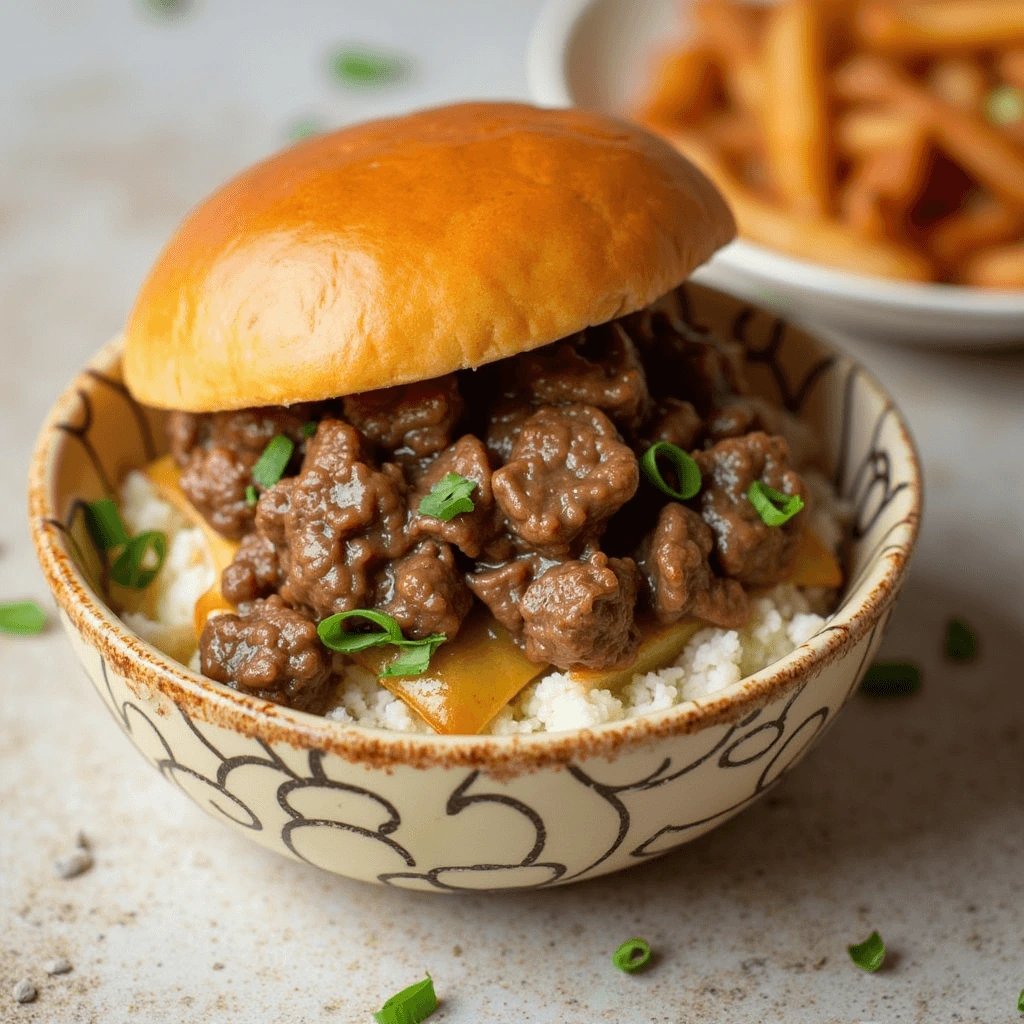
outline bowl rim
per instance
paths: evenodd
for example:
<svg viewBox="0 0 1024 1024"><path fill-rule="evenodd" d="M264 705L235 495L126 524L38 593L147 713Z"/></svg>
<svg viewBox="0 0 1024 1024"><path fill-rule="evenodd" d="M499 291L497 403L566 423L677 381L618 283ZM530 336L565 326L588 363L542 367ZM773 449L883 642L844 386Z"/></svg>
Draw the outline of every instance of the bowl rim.
<svg viewBox="0 0 1024 1024"><path fill-rule="evenodd" d="M713 263L760 279L764 283L786 287L797 281L801 290L815 292L846 301L868 302L910 313L955 314L978 318L1020 315L1024 290L988 289L942 283L912 282L854 273L805 260L739 237L713 256ZM570 85L568 67L570 43L583 16L601 0L546 0L532 26L527 51L527 87L533 102L544 106L567 107L579 105Z"/></svg>
<svg viewBox="0 0 1024 1024"><path fill-rule="evenodd" d="M213 682L158 651L131 630L94 593L67 551L53 496L55 471L70 439L58 426L81 410L80 390L97 386L96 376L116 366L123 350L120 335L104 346L62 392L42 424L30 462L28 497L30 531L46 581L70 625L142 699L153 700L155 692L173 703L189 718L228 729L266 744L283 743L300 750L317 749L370 768L478 768L499 779L598 756L609 757L665 737L693 733L718 725L733 723L820 673L875 627L903 582L919 532L922 497L920 461L907 424L880 383L857 362L844 356L884 411L891 413L910 468L907 532L903 540L875 552L860 574L874 584L858 602L842 601L825 629L773 664L712 695L658 712L577 730L512 736L419 734L379 730L287 708ZM817 335L792 325L827 352L839 353Z"/></svg>

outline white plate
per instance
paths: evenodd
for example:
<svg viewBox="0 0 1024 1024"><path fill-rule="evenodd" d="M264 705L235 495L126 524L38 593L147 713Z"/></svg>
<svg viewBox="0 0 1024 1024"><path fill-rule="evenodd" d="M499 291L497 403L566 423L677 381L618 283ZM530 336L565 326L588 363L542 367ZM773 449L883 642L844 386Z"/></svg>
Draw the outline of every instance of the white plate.
<svg viewBox="0 0 1024 1024"><path fill-rule="evenodd" d="M924 345L985 348L997 344L1024 344L1024 292L991 291L953 286L905 283L842 272L789 257L739 239L722 250L695 278L783 312L789 317L827 326L852 334ZM528 82L533 101L546 106L576 105L619 113L628 112L650 70L660 44L682 37L687 0L549 0L535 24L528 55Z"/></svg>

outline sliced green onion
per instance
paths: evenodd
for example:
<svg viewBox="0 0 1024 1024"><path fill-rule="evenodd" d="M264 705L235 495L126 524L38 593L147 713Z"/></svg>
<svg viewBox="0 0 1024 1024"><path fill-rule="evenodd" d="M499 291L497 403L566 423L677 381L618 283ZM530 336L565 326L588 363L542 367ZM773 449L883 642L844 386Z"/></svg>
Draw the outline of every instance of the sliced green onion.
<svg viewBox="0 0 1024 1024"><path fill-rule="evenodd" d="M246 504L251 507L255 506L258 502L258 493L254 485L247 485L245 493Z"/></svg>
<svg viewBox="0 0 1024 1024"><path fill-rule="evenodd" d="M395 83L407 77L410 69L409 61L402 57L385 53L351 49L337 51L330 59L330 71L336 79L348 84L377 86Z"/></svg>
<svg viewBox="0 0 1024 1024"><path fill-rule="evenodd" d="M280 480L292 457L295 446L291 439L283 435L277 435L271 440L253 468L252 475L256 483L265 490L271 488Z"/></svg>
<svg viewBox="0 0 1024 1024"><path fill-rule="evenodd" d="M969 662L976 657L978 649L978 641L973 631L963 620L955 619L948 622L945 638L945 654L951 660L961 662Z"/></svg>
<svg viewBox="0 0 1024 1024"><path fill-rule="evenodd" d="M166 555L166 536L160 531L146 531L131 538L123 551L110 567L110 576L113 581L123 586L135 589L143 589L150 584L162 568Z"/></svg>
<svg viewBox="0 0 1024 1024"><path fill-rule="evenodd" d="M641 459L641 468L652 484L668 496L681 500L687 500L695 496L701 489L702 479L699 467L693 458L682 449L668 441L660 441L652 445L646 450ZM674 489L667 484L658 468L657 460L661 455L670 461L675 471L678 483L678 489Z"/></svg>
<svg viewBox="0 0 1024 1024"><path fill-rule="evenodd" d="M301 429L301 433L303 437L308 439L313 437L316 433L318 425L316 421L309 421L302 425Z"/></svg>
<svg viewBox="0 0 1024 1024"><path fill-rule="evenodd" d="M747 496L764 524L771 527L781 526L792 518L804 508L804 502L800 494L788 495L766 485L761 480L755 480L748 489Z"/></svg>
<svg viewBox="0 0 1024 1024"><path fill-rule="evenodd" d="M612 961L616 968L626 973L635 973L646 967L650 962L652 955L649 944L643 938L632 938L623 943L613 954Z"/></svg>
<svg viewBox="0 0 1024 1024"><path fill-rule="evenodd" d="M919 668L911 663L901 662L876 662L868 670L861 683L860 690L868 696L879 697L900 697L912 695L919 689L921 676Z"/></svg>
<svg viewBox="0 0 1024 1024"><path fill-rule="evenodd" d="M373 609L355 609L333 615L321 621L317 628L321 642L329 649L347 654L352 654L377 646L393 645L401 649L398 657L381 672L382 677L421 675L426 670L433 653L448 637L444 634L433 634L419 640L407 639L403 636L400 625L393 617ZM344 630L340 623L352 617L364 618L381 627L381 632L358 633Z"/></svg>
<svg viewBox="0 0 1024 1024"><path fill-rule="evenodd" d="M85 505L85 519L88 531L97 548L103 552L119 547L128 543L129 538L115 502L109 498Z"/></svg>
<svg viewBox="0 0 1024 1024"><path fill-rule="evenodd" d="M865 971L873 973L879 970L883 963L886 953L886 947L878 932L874 931L868 938L861 943L849 946L848 951L852 961L858 967Z"/></svg>
<svg viewBox="0 0 1024 1024"><path fill-rule="evenodd" d="M431 978L428 973L425 979L410 986L388 999L380 1010L373 1014L374 1020L379 1024L419 1024L433 1014L437 1008L438 1003Z"/></svg>
<svg viewBox="0 0 1024 1024"><path fill-rule="evenodd" d="M991 122L998 125L1004 125L1024 121L1024 91L1010 85L1001 85L992 91L989 95L986 102L986 114Z"/></svg>
<svg viewBox="0 0 1024 1024"><path fill-rule="evenodd" d="M432 486L431 492L420 501L418 510L421 514L440 519L447 522L459 514L473 511L475 507L470 495L477 486L477 482L453 472L448 474Z"/></svg>
<svg viewBox="0 0 1024 1024"><path fill-rule="evenodd" d="M35 602L26 600L0 603L0 632L16 635L28 636L40 634L45 628L47 621L45 613Z"/></svg>
<svg viewBox="0 0 1024 1024"><path fill-rule="evenodd" d="M423 674L429 666L430 660L436 650L448 637L444 634L432 634L420 640L405 640L399 645L401 649L398 657L384 668L380 673L380 677L393 677L414 676Z"/></svg>

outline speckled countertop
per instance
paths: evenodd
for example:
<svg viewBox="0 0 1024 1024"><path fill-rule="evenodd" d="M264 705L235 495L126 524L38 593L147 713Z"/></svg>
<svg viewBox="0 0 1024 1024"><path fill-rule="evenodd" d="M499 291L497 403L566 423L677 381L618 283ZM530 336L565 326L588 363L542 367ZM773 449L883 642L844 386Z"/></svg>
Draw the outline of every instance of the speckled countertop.
<svg viewBox="0 0 1024 1024"><path fill-rule="evenodd" d="M276 858L214 822L143 764L91 693L61 634L0 642L0 1021L148 1022L366 1021L386 996L430 970L443 1001L438 1022L695 1022L1014 1021L1024 966L1024 354L943 356L850 342L896 395L916 430L928 482L925 527L911 577L882 652L919 661L926 676L920 696L892 703L856 699L817 750L760 805L677 853L628 873L538 894L444 897L370 888ZM460 96L525 96L523 53L538 0L376 0L371 4L342 0L195 0L187 16L168 19L131 0L39 0L2 6L0 36L0 480L0 596L48 599L25 533L23 481L34 428L76 367L120 326L145 269L184 210L231 172L284 143L291 125L309 118L325 125ZM324 72L324 58L334 45L353 42L391 47L416 59L412 80L385 90L345 91ZM982 638L981 658L967 667L941 661L942 626L951 614L969 618ZM617 973L607 959L618 941L644 934L659 953L655 968L633 978ZM879 928L891 950L888 969L870 976L852 967L844 947ZM72 848L79 829L88 837L96 864L75 880L58 879L51 860ZM26 975L40 989L36 1003L15 1005L10 988ZM48 978L43 963L66 956L73 972Z"/></svg>

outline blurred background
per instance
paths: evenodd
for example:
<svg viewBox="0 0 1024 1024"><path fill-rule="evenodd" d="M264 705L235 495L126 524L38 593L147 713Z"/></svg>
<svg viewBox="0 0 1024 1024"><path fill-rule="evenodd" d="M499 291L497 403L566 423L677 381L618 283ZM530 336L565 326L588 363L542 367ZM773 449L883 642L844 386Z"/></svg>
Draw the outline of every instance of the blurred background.
<svg viewBox="0 0 1024 1024"><path fill-rule="evenodd" d="M920 664L925 679L919 696L896 702L853 701L819 750L759 806L683 850L637 871L549 893L445 899L373 889L277 859L205 817L139 761L87 691L57 630L37 639L0 638L4 706L0 716L0 916L7 929L0 953L0 1018L30 1021L364 1021L386 996L430 970L444 1002L438 1021L962 1021L1010 1021L1024 978L1021 863L1024 858L1024 608L1019 583L1024 574L1024 326L1024 294L1009 290L979 311L970 296L888 292L879 280L820 277L825 265L778 262L764 244L726 262L723 275L828 330L882 379L915 428L928 486L924 529L909 583L890 625L882 654ZM34 597L52 611L25 532L23 483L32 439L50 403L89 355L120 330L147 269L184 213L228 176L301 135L378 115L473 96L569 101L579 91L618 109L640 102L665 52L679 51L688 12L658 0L612 4L526 0L36 0L4 4L0 21L0 459L0 596ZM643 934L661 951L659 969L630 980L608 969L606 950L630 934ZM968 311L941 349L892 344L886 318L947 320ZM74 882L55 881L49 862L81 829L91 838L98 866ZM74 962L72 974L48 981L36 1003L18 1007L7 997L15 981L59 953ZM887 972L872 977L852 969L844 948L877 926L894 954ZM954 615L969 620L982 645L975 663L952 667L941 658L944 625ZM712 110L669 118L690 132L733 102L721 90ZM998 352L983 335L995 315L1002 317Z"/></svg>

